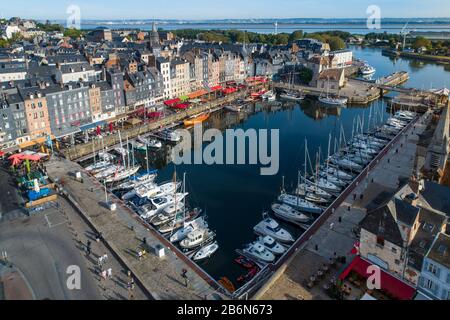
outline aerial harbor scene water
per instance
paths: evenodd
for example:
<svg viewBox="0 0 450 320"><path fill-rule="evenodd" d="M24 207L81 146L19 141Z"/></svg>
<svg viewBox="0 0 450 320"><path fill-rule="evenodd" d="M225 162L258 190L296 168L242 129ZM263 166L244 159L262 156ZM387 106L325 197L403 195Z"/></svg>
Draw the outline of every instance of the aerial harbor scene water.
<svg viewBox="0 0 450 320"><path fill-rule="evenodd" d="M356 18L288 18L213 17L204 20L198 16L143 18L139 15L117 18L117 13L93 16L86 1L63 8L65 15L40 16L16 9L1 19L0 60L0 155L2 159L0 195L0 300L44 299L61 300L219 300L259 299L266 300L449 300L450 288L438 275L450 275L448 219L450 215L450 110L450 18L435 14L421 18L379 16L387 7L365 4ZM371 284L372 268L381 283Z"/></svg>

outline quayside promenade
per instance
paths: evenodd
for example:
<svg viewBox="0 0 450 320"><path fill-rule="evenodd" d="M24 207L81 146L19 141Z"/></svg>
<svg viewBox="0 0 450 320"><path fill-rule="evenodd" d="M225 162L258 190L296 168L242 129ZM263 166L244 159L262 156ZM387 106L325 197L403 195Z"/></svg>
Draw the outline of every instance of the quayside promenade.
<svg viewBox="0 0 450 320"><path fill-rule="evenodd" d="M238 297L253 297L253 299L329 299L320 284L310 290L306 285L310 276L316 272L324 263L329 263L331 259L337 256L346 256L348 264L353 256L351 251L358 238L355 232L359 223L365 216L367 204L374 200L381 194L387 192L391 193L398 188L400 181L409 178L413 171L418 139L418 135L425 130L429 113L426 114L412 122L394 138L355 180L296 242L290 249L288 254L280 259L277 264L267 269L260 279L254 279L253 288L249 285L246 293L242 291ZM338 264L331 274L336 277L345 269L345 264Z"/></svg>
<svg viewBox="0 0 450 320"><path fill-rule="evenodd" d="M227 298L216 291L221 287L192 261L183 255L169 242L148 226L130 209L110 193L107 200L116 203L117 207L116 211L110 211L105 205L106 198L104 187L97 181L86 173L83 168L76 163L65 159L53 157L46 165L46 170L50 179L56 182L64 195L94 231L101 233L105 243L116 256L131 272L140 286L147 290L147 294L155 299L168 300L191 299L195 300L204 299L222 299ZM159 245L165 249L165 256L161 258L154 253L154 248ZM74 178L74 172L81 172L83 182L78 181ZM144 249L148 252L143 259L139 259L138 252ZM187 269L187 286L182 274L183 269ZM146 244L142 243L145 237Z"/></svg>
<svg viewBox="0 0 450 320"><path fill-rule="evenodd" d="M242 99L248 95L248 91L244 90L225 96L191 108L185 111L181 111L170 115L162 119L136 126L126 130L121 131L122 138L127 138L131 139L141 135L143 135L162 128L179 124L184 120L195 115L212 110L216 110L238 99ZM111 147L120 144L120 138L118 133L113 135L105 136L103 140L103 145L91 141L87 143L78 145L62 150L63 155L68 159L73 160L77 160L93 153L93 149L97 152L101 150L102 147Z"/></svg>

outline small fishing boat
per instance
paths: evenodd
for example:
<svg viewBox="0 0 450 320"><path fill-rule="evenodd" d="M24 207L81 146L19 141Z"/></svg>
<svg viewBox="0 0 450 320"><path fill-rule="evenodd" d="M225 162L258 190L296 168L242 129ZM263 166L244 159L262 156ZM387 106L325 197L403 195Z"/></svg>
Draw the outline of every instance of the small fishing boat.
<svg viewBox="0 0 450 320"><path fill-rule="evenodd" d="M119 155L123 156L127 156L128 154L128 150L122 147L118 147L114 148L114 151L118 153Z"/></svg>
<svg viewBox="0 0 450 320"><path fill-rule="evenodd" d="M189 126L193 126L197 124L200 124L209 119L210 115L209 113L202 113L202 114L192 117L186 120L184 120L184 124L187 128Z"/></svg>
<svg viewBox="0 0 450 320"><path fill-rule="evenodd" d="M212 256L219 248L219 246L217 242L216 241L203 247L195 253L195 254L192 259L195 261L198 261L206 259Z"/></svg>
<svg viewBox="0 0 450 320"><path fill-rule="evenodd" d="M275 215L279 218L289 222L300 223L306 223L310 221L310 217L309 217L302 213L285 204L283 204L274 203L271 207Z"/></svg>
<svg viewBox="0 0 450 320"><path fill-rule="evenodd" d="M269 236L266 236L262 237L262 236L258 238L258 242L263 245L263 246L274 254L276 255L280 255L284 254L287 250L287 248L280 244L273 238Z"/></svg>
<svg viewBox="0 0 450 320"><path fill-rule="evenodd" d="M360 69L360 73L365 76L374 75L372 74L376 73L376 69L373 67L367 64L364 64Z"/></svg>
<svg viewBox="0 0 450 320"><path fill-rule="evenodd" d="M180 247L183 249L187 250L191 250L199 247L213 240L215 236L214 232L206 228L201 228L203 229L198 229L193 231L187 235L185 239L183 239L180 243Z"/></svg>
<svg viewBox="0 0 450 320"><path fill-rule="evenodd" d="M254 232L259 235L266 236L270 236L279 241L284 243L288 242L292 242L295 240L294 239L290 233L284 229L280 227L278 223L273 219L269 218L266 218L255 226L254 228Z"/></svg>
<svg viewBox="0 0 450 320"><path fill-rule="evenodd" d="M254 267L255 265L255 263L243 256L240 256L235 259L234 258L235 263L236 263L241 266L247 269L250 269Z"/></svg>
<svg viewBox="0 0 450 320"><path fill-rule="evenodd" d="M220 284L227 290L231 293L232 293L236 290L232 282L226 277L222 277L222 278L218 280L219 285Z"/></svg>
<svg viewBox="0 0 450 320"><path fill-rule="evenodd" d="M146 151L147 149L147 145L138 141L131 141L130 144L134 150L139 151Z"/></svg>
<svg viewBox="0 0 450 320"><path fill-rule="evenodd" d="M251 280L251 279L255 277L260 270L261 269L257 266L255 266L250 269L249 270L247 274L239 276L237 279L237 282L247 282Z"/></svg>

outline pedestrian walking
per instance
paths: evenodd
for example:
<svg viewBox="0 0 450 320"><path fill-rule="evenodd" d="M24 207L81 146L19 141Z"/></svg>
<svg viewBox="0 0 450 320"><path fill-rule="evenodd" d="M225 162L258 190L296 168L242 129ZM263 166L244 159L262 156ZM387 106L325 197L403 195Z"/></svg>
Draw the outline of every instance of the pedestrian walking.
<svg viewBox="0 0 450 320"><path fill-rule="evenodd" d="M146 245L147 243L146 237L144 237L142 243L143 241L143 245Z"/></svg>
<svg viewBox="0 0 450 320"><path fill-rule="evenodd" d="M101 273L102 278L105 280L107 279L107 271L105 270L104 269Z"/></svg>
<svg viewBox="0 0 450 320"><path fill-rule="evenodd" d="M102 268L104 260L102 255L101 257L98 258L98 264L100 268Z"/></svg>
<svg viewBox="0 0 450 320"><path fill-rule="evenodd" d="M182 277L185 281L185 286L188 287L188 282L187 271L186 269L182 269L182 273L181 275Z"/></svg>
<svg viewBox="0 0 450 320"><path fill-rule="evenodd" d="M138 257L141 262L142 259L142 252L140 251L138 251Z"/></svg>
<svg viewBox="0 0 450 320"><path fill-rule="evenodd" d="M110 268L107 270L107 274L108 278L112 278L112 268Z"/></svg>
<svg viewBox="0 0 450 320"><path fill-rule="evenodd" d="M108 255L106 253L102 256L103 260L104 261L106 262L108 259Z"/></svg>

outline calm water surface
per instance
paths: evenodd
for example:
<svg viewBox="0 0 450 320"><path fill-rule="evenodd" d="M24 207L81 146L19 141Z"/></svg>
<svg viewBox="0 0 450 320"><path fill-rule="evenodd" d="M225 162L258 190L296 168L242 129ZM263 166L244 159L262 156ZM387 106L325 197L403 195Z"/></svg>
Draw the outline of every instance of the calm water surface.
<svg viewBox="0 0 450 320"><path fill-rule="evenodd" d="M314 101L305 100L298 105L290 104L279 107L258 103L248 107L247 113L238 115L223 110L213 114L204 126L217 128L221 130L228 128L257 129L280 129L280 168L278 174L273 176L260 176L260 167L256 165L182 165L175 167L180 179L183 172L187 172L187 190L190 194L187 201L193 206L198 206L206 210L210 227L216 231L220 250L209 260L199 264L216 279L226 276L236 284L236 278L245 271L232 262L236 255L235 250L256 239L252 229L261 219L261 213L269 208L279 194L283 175L286 189L291 190L296 183L298 170L302 170L304 159L304 138L308 139L308 146L312 157L319 148L326 154L329 134L338 135L341 125L348 137L351 133L354 118L364 116L367 122L370 107L325 108ZM410 72L411 80L404 86L422 88L450 86L450 72L442 65L399 59L395 60L381 55L381 49L365 49L353 48L356 57L367 61L377 69L376 77L387 75L395 71L404 70ZM170 163L170 148L151 155L151 165L160 170L158 181L171 180L175 166ZM385 102L381 100L372 103L373 109L387 117ZM297 237L301 234L300 229L281 223Z"/></svg>

